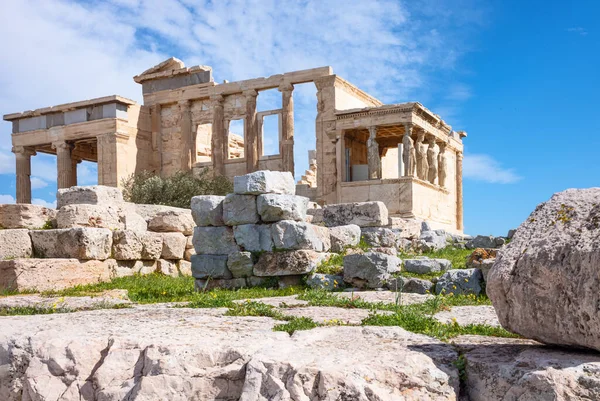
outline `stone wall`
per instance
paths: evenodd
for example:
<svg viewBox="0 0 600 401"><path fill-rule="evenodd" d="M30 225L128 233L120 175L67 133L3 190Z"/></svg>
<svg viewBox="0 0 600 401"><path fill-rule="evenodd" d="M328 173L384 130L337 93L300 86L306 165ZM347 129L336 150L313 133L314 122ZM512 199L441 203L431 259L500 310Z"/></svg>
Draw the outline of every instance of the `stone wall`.
<svg viewBox="0 0 600 401"><path fill-rule="evenodd" d="M146 274L158 271L173 276L190 273L190 260L194 253L191 238L194 225L190 210L156 205L137 205L124 202L120 190L112 187L92 186L59 190L57 199L59 210L26 204L0 205L0 290L55 290L81 284L88 284L137 273Z"/></svg>

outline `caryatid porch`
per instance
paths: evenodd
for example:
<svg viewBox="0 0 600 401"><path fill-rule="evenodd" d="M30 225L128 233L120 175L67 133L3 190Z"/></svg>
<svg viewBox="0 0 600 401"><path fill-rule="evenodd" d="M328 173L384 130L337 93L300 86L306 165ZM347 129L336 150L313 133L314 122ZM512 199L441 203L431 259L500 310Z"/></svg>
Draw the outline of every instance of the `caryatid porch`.
<svg viewBox="0 0 600 401"><path fill-rule="evenodd" d="M339 155L337 173L337 196L340 202L379 200L385 201L391 214L403 217L418 217L436 223L441 227L460 232L463 228L462 180L463 138L467 133L453 131L445 122L417 102L360 109L337 111L336 116L337 155Z"/></svg>

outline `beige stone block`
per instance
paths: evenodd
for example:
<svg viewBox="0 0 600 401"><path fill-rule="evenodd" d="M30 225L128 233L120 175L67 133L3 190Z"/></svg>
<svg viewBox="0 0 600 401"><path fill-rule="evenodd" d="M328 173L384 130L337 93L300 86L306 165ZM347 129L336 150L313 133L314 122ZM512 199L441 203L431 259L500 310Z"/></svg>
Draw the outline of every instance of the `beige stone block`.
<svg viewBox="0 0 600 401"><path fill-rule="evenodd" d="M28 229L11 229L9 230L0 230L0 260L19 258L27 258L31 257L33 252L31 240Z"/></svg>
<svg viewBox="0 0 600 401"><path fill-rule="evenodd" d="M182 233L176 232L174 233L163 233L161 234L163 242L161 258L173 260L174 259L183 259L185 250L186 249L187 239Z"/></svg>
<svg viewBox="0 0 600 401"><path fill-rule="evenodd" d="M17 259L6 261L0 261L0 289L48 291L53 290L59 290L79 285L92 284L110 280L112 276L109 262L96 260L60 259Z"/></svg>
<svg viewBox="0 0 600 401"><path fill-rule="evenodd" d="M45 228L47 224L55 220L57 211L54 209L50 209L42 206L27 204L0 204L0 229L16 229L20 228L37 229Z"/></svg>
<svg viewBox="0 0 600 401"><path fill-rule="evenodd" d="M160 258L163 250L163 238L161 233L142 232L131 230L118 230L113 233L113 238L112 257L118 260L155 260Z"/></svg>
<svg viewBox="0 0 600 401"><path fill-rule="evenodd" d="M161 212L154 216L148 223L148 230L156 232L177 232L182 233L185 235L192 235L195 225L194 221L192 217L191 210L185 209L178 210L173 210Z"/></svg>
<svg viewBox="0 0 600 401"><path fill-rule="evenodd" d="M191 262L186 260L180 260L178 263L179 274L183 276L191 276L192 274L191 266Z"/></svg>
<svg viewBox="0 0 600 401"><path fill-rule="evenodd" d="M113 235L109 229L101 228L77 227L79 228L42 230L31 230L30 234L33 246L34 256L44 258L60 258L91 259L104 260L109 258L111 254L112 240Z"/></svg>
<svg viewBox="0 0 600 401"><path fill-rule="evenodd" d="M119 229L124 229L124 213L117 206L109 205L74 204L64 206L59 209L56 218L58 228L86 227L107 228L112 230Z"/></svg>
<svg viewBox="0 0 600 401"><path fill-rule="evenodd" d="M176 262L172 260L159 259L157 263L157 271L165 275L173 277L178 277L179 275L178 267Z"/></svg>
<svg viewBox="0 0 600 401"><path fill-rule="evenodd" d="M95 186L77 186L58 190L57 195L57 209L67 205L78 204L105 205L120 205L123 201L122 193L119 188L101 185Z"/></svg>

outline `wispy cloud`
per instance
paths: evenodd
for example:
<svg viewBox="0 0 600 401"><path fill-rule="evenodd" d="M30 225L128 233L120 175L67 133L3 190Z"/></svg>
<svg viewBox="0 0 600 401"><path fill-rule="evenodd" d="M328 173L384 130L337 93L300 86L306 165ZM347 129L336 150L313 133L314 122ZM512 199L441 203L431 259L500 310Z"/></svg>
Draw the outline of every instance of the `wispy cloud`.
<svg viewBox="0 0 600 401"><path fill-rule="evenodd" d="M40 178L38 177L32 176L31 179L31 188L34 189L39 189L44 188L48 186L48 183Z"/></svg>
<svg viewBox="0 0 600 401"><path fill-rule="evenodd" d="M490 183L507 184L514 183L522 179L512 168L505 168L500 163L490 156L485 154L472 154L466 153L464 157L463 166L463 177L470 179Z"/></svg>
<svg viewBox="0 0 600 401"><path fill-rule="evenodd" d="M0 194L0 204L12 204L16 203L16 199L11 195L7 194Z"/></svg>
<svg viewBox="0 0 600 401"><path fill-rule="evenodd" d="M567 31L573 33L578 34L582 36L587 36L588 34L587 30L582 27L570 27L572 28L568 28Z"/></svg>
<svg viewBox="0 0 600 401"><path fill-rule="evenodd" d="M32 204L37 205L43 206L49 208L56 208L57 203L56 200L49 202L43 199L37 198L33 198L32 200Z"/></svg>

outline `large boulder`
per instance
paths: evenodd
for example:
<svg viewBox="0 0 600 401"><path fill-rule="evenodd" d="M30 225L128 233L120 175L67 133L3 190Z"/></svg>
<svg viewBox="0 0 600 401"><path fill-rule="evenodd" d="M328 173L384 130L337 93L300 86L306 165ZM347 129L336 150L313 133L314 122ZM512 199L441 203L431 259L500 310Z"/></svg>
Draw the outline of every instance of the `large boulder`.
<svg viewBox="0 0 600 401"><path fill-rule="evenodd" d="M238 225L233 227L234 238L237 243L243 250L252 252L273 251L273 242L271 232L271 225L253 224L247 224L245 225Z"/></svg>
<svg viewBox="0 0 600 401"><path fill-rule="evenodd" d="M463 294L468 294L479 295L482 291L483 277L482 272L478 269L452 269L443 274L438 280L436 284L436 293L446 295L452 294L456 295Z"/></svg>
<svg viewBox="0 0 600 401"><path fill-rule="evenodd" d="M228 255L227 263L227 267L232 274L234 278L243 278L252 276L254 264L252 254L249 252L237 252Z"/></svg>
<svg viewBox="0 0 600 401"><path fill-rule="evenodd" d="M162 247L161 258L170 260L183 259L185 250L186 249L187 239L182 233L176 232L172 232L170 233L162 233Z"/></svg>
<svg viewBox="0 0 600 401"><path fill-rule="evenodd" d="M181 209L179 210L170 210L161 212L152 217L148 223L148 230L156 232L179 232L185 235L192 235L195 224L190 209Z"/></svg>
<svg viewBox="0 0 600 401"><path fill-rule="evenodd" d="M113 277L109 261L66 259L42 259L26 258L0 261L0 290L39 291L59 290L79 285L91 284L103 281L108 281ZM7 399L1 397L2 393L0 390L0 399ZM0 356L0 366L3 364Z"/></svg>
<svg viewBox="0 0 600 401"><path fill-rule="evenodd" d="M220 226L224 225L223 218L223 204L224 196L208 195L201 196L194 196L191 200L191 210L192 216L197 226Z"/></svg>
<svg viewBox="0 0 600 401"><path fill-rule="evenodd" d="M452 265L450 261L445 259L434 259L426 257L420 257L413 259L404 259L404 270L410 272L414 273L423 274L444 271L450 269Z"/></svg>
<svg viewBox="0 0 600 401"><path fill-rule="evenodd" d="M274 247L278 249L287 250L298 250L303 249L312 250L320 252L325 252L329 250L331 246L329 232L328 228L314 225L308 223L289 220L285 220L275 223L271 227L271 231Z"/></svg>
<svg viewBox="0 0 600 401"><path fill-rule="evenodd" d="M363 254L353 254L345 256L343 260L344 270L344 280L345 282L357 287L378 288L382 288L391 277L391 273L399 272L401 268L401 261L398 257L382 253L372 252L368 252Z"/></svg>
<svg viewBox="0 0 600 401"><path fill-rule="evenodd" d="M552 344L586 347L600 350L600 314L597 309L600 302L600 221L600 188L570 189L553 195L550 200L539 205L518 229L511 242L498 252L496 262L488 275L487 292L497 312L501 324L507 329L525 337Z"/></svg>
<svg viewBox="0 0 600 401"><path fill-rule="evenodd" d="M465 246L467 249L486 248L498 248L504 245L506 241L503 237L486 236L482 235L478 235L466 242Z"/></svg>
<svg viewBox="0 0 600 401"><path fill-rule="evenodd" d="M268 276L281 276L305 274L313 271L321 261L327 258L330 254L317 252L310 250L298 250L294 251L272 252L261 254L258 261L254 266L254 275L259 277Z"/></svg>
<svg viewBox="0 0 600 401"><path fill-rule="evenodd" d="M275 222L283 220L288 220L305 221L307 216L307 210L309 199L303 196L275 194L265 194L257 196L257 208L262 221L267 222Z"/></svg>
<svg viewBox="0 0 600 401"><path fill-rule="evenodd" d="M361 228L354 224L347 225L334 227L329 228L331 247L331 251L339 253L344 251L345 248L357 246L359 244L361 237Z"/></svg>
<svg viewBox="0 0 600 401"><path fill-rule="evenodd" d="M343 276L328 274L314 273L307 277L306 281L306 285L311 288L332 291L338 290L344 287Z"/></svg>
<svg viewBox="0 0 600 401"><path fill-rule="evenodd" d="M223 220L226 225L232 226L246 224L254 224L259 222L260 218L257 211L256 196L252 195L248 195L228 194L223 201Z"/></svg>
<svg viewBox="0 0 600 401"><path fill-rule="evenodd" d="M28 204L0 204L0 229L17 229L21 228L34 229L48 228L47 226L55 220L57 211L43 206Z"/></svg>
<svg viewBox="0 0 600 401"><path fill-rule="evenodd" d="M208 227L198 227L194 228L193 243L197 254L226 255L240 251L239 246L236 244L232 228L227 226L215 227L206 226Z"/></svg>
<svg viewBox="0 0 600 401"><path fill-rule="evenodd" d="M40 258L60 258L91 259L104 260L110 258L111 254L112 240L113 234L109 229L103 228L99 228L79 227L81 228L38 230L34 230L30 231L33 247L34 256Z"/></svg>
<svg viewBox="0 0 600 401"><path fill-rule="evenodd" d="M32 244L28 229L11 229L9 230L0 230L0 260L19 258L28 258L32 256L33 252Z"/></svg>
<svg viewBox="0 0 600 401"><path fill-rule="evenodd" d="M361 235L362 239L365 243L371 247L386 247L388 248L396 246L396 235L391 229L383 227L365 227L361 229Z"/></svg>
<svg viewBox="0 0 600 401"><path fill-rule="evenodd" d="M63 189L58 189L57 196L57 210L68 205L79 204L102 205L118 205L123 202L123 198L121 190L115 187L97 185L95 186L75 186Z"/></svg>
<svg viewBox="0 0 600 401"><path fill-rule="evenodd" d="M112 230L125 228L125 213L117 206L109 204L105 205L101 204L97 205L87 204L72 204L61 207L56 214L57 228L88 227L107 228Z"/></svg>
<svg viewBox="0 0 600 401"><path fill-rule="evenodd" d="M418 244L422 251L427 252L440 250L448 246L447 236L444 230L425 230L420 233Z"/></svg>
<svg viewBox="0 0 600 401"><path fill-rule="evenodd" d="M287 194L294 195L296 187L292 174L288 172L261 170L241 176L234 177L234 194L248 194L257 195L270 193L281 194Z"/></svg>
<svg viewBox="0 0 600 401"><path fill-rule="evenodd" d="M352 203L334 204L328 205L323 208L323 221L327 227L346 225L351 224L355 224L361 227L386 226L388 223L388 210L383 202L375 201L377 202L362 202Z"/></svg>

